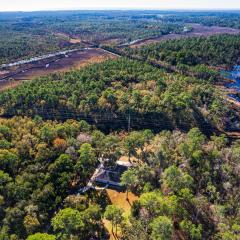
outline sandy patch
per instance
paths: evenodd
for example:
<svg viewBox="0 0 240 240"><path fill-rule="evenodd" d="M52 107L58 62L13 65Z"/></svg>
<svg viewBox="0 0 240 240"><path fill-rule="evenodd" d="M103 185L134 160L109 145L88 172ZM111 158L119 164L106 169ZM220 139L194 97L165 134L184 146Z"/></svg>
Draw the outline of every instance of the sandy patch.
<svg viewBox="0 0 240 240"><path fill-rule="evenodd" d="M72 44L76 44L81 43L81 39L78 39L72 38L68 41Z"/></svg>

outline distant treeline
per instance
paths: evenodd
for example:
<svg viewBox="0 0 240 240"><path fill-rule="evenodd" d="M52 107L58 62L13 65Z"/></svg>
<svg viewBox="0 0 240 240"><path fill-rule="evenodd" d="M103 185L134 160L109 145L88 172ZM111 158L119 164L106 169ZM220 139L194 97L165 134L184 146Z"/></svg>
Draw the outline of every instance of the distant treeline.
<svg viewBox="0 0 240 240"><path fill-rule="evenodd" d="M106 12L50 12L43 13L39 12L37 13L0 13L0 64L13 61L22 58L27 58L41 54L47 53L65 48L71 48L74 44L82 45L79 43L74 43L70 41L73 38L81 39L85 42L93 42L98 44L104 41L115 40L112 42L123 43L138 39L160 36L172 32L180 33L183 29L183 24L165 22L153 16L138 15L138 13L133 14L128 12L124 13Z"/></svg>

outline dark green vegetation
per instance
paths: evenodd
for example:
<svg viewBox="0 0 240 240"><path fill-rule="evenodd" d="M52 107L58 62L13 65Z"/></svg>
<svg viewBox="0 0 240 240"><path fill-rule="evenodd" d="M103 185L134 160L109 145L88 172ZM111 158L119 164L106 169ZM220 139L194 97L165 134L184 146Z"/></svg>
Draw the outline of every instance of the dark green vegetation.
<svg viewBox="0 0 240 240"><path fill-rule="evenodd" d="M218 70L221 68L224 69L232 69L235 65L239 63L240 47L240 39L239 35L217 35L217 36L194 38L189 38L177 40L170 40L137 48L130 48L128 47L120 49L116 47L106 47L106 48L124 56L150 63L151 65L163 67L170 71L206 80L210 83L222 83L223 81Z"/></svg>
<svg viewBox="0 0 240 240"><path fill-rule="evenodd" d="M99 239L108 239L101 219L106 218L112 223L114 234L123 239L187 239L239 239L239 178L238 165L240 146L238 141L231 144L224 135L210 137L210 133L225 127L227 117L235 113L229 109L221 96L208 81L177 74L171 74L145 63L120 58L64 74L57 74L25 83L17 88L1 93L0 102L5 116L24 115L58 119L81 118L95 123L106 131L126 128L131 117L131 128L142 129L150 128L155 131L179 128L190 131L186 134L180 131L163 131L155 135L150 130L129 132L124 134L116 132L106 135L92 128L87 123L69 120L65 123L45 122L38 117L33 120L19 117L8 120L1 120L2 148L0 152L2 192L1 197L2 236L14 236L18 239L23 239L29 235L28 240L53 239L88 239L97 235ZM80 197L76 195L76 189L84 186L98 164L98 158L109 159L108 165L112 164L122 156L134 157L136 165L121 176L122 185L140 197L132 206L130 217L124 217L123 211L114 205L109 205L105 192L92 192ZM198 126L203 132L207 133L208 137L193 126ZM44 235L36 232L49 233Z"/></svg>
<svg viewBox="0 0 240 240"><path fill-rule="evenodd" d="M0 31L1 35L0 42L0 64L7 63L17 60L28 58L41 55L45 53L50 53L61 49L68 46L67 37L61 36L55 36L47 27L47 20L45 24L40 19L36 19L33 17L22 15L7 14L1 13L0 16Z"/></svg>
<svg viewBox="0 0 240 240"><path fill-rule="evenodd" d="M78 71L74 71L61 75L54 75L35 80L31 82L25 83L17 88L6 91L0 94L0 104L2 108L3 116L23 115L32 116L39 115L45 118L56 118L61 120L82 117L92 123L98 123L98 127L103 125L104 130L127 128L129 114L131 118L131 126L134 128L150 128L154 130L170 129L179 128L187 130L194 126L199 126L208 134L217 128L224 129L226 125L225 117L231 113L226 106L222 104L223 100L213 86L207 82L190 77L178 74L169 74L164 71L138 61L127 60L124 57L117 60L113 60L97 65L93 65Z"/></svg>
<svg viewBox="0 0 240 240"><path fill-rule="evenodd" d="M64 199L72 192L74 192L85 185L98 163L97 158L105 154L109 154L114 148L108 143L116 138L112 135L106 136L90 127L86 122L78 122L69 120L64 123L50 122L44 122L38 118L34 120L26 118L14 118L10 120L0 120L0 222L0 239L22 239L26 239L26 236L39 231L42 232L54 231L56 233L60 232L73 233L74 229L82 239L88 239L97 233L100 237L104 232L103 227L100 223L101 209L97 203L104 204L97 199L102 197L95 195L90 201L87 197L79 196L68 197L64 203ZM51 219L56 211L60 210L60 208L68 208L53 219L51 228ZM71 217L75 217L65 226L61 223L61 219ZM67 209L76 206L76 210ZM35 239L46 239L40 236ZM78 225L71 228L70 224Z"/></svg>
<svg viewBox="0 0 240 240"><path fill-rule="evenodd" d="M89 18L84 19L80 16L77 18L72 19L72 22L60 23L53 26L53 29L73 36L77 36L82 39L86 41L91 41L100 45L102 41L111 40L111 39L116 40L117 43L123 43L128 42L139 39L143 39L147 38L156 37L174 32L179 33L183 31L183 26L179 24L174 24L166 23L160 20L156 19L149 18L135 19L134 20L132 16L119 14L113 15L104 14L97 17L89 15Z"/></svg>
<svg viewBox="0 0 240 240"><path fill-rule="evenodd" d="M154 136L149 130L131 132L124 136L116 133L105 135L91 127L84 121L79 122L71 120L61 123L49 121L45 122L38 118L33 119L17 117L9 120L0 119L0 168L0 238L6 240L11 239L46 240L63 239L89 239L94 236L100 239L108 239L107 234L102 222L103 217L112 222L113 226L121 230L120 239L180 239L180 235L187 239L239 239L239 173L238 169L240 149L239 141L229 146L228 139L223 136L207 138L195 127L186 134L176 131L170 132L164 131ZM71 195L80 187L85 185L98 162L99 157L108 158L113 164L121 154L125 154L135 158L135 167L130 169L122 175L122 184L140 197L132 206L130 216L125 218L122 210L113 205L109 205L105 192L90 192L84 196Z"/></svg>
<svg viewBox="0 0 240 240"><path fill-rule="evenodd" d="M154 60L159 61L163 61L175 66L184 67L183 65L191 66L195 66L204 64L209 66L222 67L232 68L233 66L238 64L240 53L240 35L220 35L218 36L213 36L206 38L192 38L177 40L173 40L147 46L140 49L141 50L136 49L132 54L138 54L146 59Z"/></svg>
<svg viewBox="0 0 240 240"><path fill-rule="evenodd" d="M135 202L132 206L131 216L129 218L130 224L123 224L122 228L123 234L123 239L139 239L143 240L152 239L225 239L223 240L232 239L237 240L240 234L239 217L239 205L238 196L239 184L237 183L239 178L239 173L237 169L239 158L239 142L237 142L231 147L227 146L227 139L223 136L218 137L214 136L209 140L197 129L193 129L186 135L176 131L172 133L168 132L163 132L153 138L151 142L153 152L144 152L143 157L135 153L135 157L142 163L136 167L129 170L123 174L122 179L124 184L132 191L140 195L139 200ZM229 160L225 157L230 154Z"/></svg>
<svg viewBox="0 0 240 240"><path fill-rule="evenodd" d="M3 27L1 24L0 29L1 34L0 43L0 64L11 62L17 60L28 58L41 55L44 53L49 53L57 51L61 49L60 44L67 40L63 38L57 38L52 35L48 35L48 36L35 33L19 32L15 30L9 30L9 26ZM5 28L7 29L2 29Z"/></svg>

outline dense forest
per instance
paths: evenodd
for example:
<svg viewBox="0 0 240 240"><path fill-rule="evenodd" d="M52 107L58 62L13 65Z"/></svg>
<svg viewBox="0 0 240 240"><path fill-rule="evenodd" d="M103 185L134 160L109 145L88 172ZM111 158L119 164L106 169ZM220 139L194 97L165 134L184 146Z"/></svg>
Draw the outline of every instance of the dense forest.
<svg viewBox="0 0 240 240"><path fill-rule="evenodd" d="M78 70L72 69L68 72L58 72L21 83L16 87L0 91L0 240L206 240L240 240L240 145L239 134L240 111L237 104L229 99L227 90L223 91L226 81L218 70L231 68L240 62L240 37L228 35L171 40L135 48L123 44L137 39L154 37L184 31L185 24L195 22L207 25L225 26L239 28L239 13L194 12L190 13L151 11L62 11L56 12L16 13L0 13L0 64L49 52L78 47L89 46L93 42L102 52L109 50L114 57L101 63L87 65ZM96 182L97 176L106 181Z"/></svg>
<svg viewBox="0 0 240 240"><path fill-rule="evenodd" d="M177 131L172 133L168 132L163 132L153 138L151 142L153 149L142 156L135 155L137 160L141 162L139 166L124 173L122 177L122 181L129 190L135 191L140 195L139 200L133 204L130 219L130 224L123 224L123 239L216 239L239 239L239 210L238 191L239 185L232 186L238 182L239 175L237 166L239 159L239 146L237 142L229 149L227 140L223 135L218 137L214 136L208 141L205 137L197 128L189 130L188 134L183 134ZM228 188L231 192L229 195Z"/></svg>
<svg viewBox="0 0 240 240"><path fill-rule="evenodd" d="M136 48L127 47L121 48L114 46L103 46L107 49L121 55L132 59L136 59L150 64L157 67L164 68L171 72L175 72L192 77L197 77L195 78L206 80L210 83L218 83L222 84L224 82L219 70L231 70L235 65L239 64L240 48L240 40L239 35L232 35L222 34L224 35L219 35L207 37L196 37L165 41Z"/></svg>
<svg viewBox="0 0 240 240"><path fill-rule="evenodd" d="M70 21L69 20L62 22L57 23L51 26L52 30L68 34L72 36L76 36L83 40L93 42L99 44L105 41L110 40L118 44L129 42L135 40L156 37L174 32L179 33L183 31L183 24L173 23L169 23L158 19L146 18L134 19L129 15L116 15L111 16L103 14L97 17L97 18L90 15L90 17L85 19L79 16L76 17Z"/></svg>
<svg viewBox="0 0 240 240"><path fill-rule="evenodd" d="M61 214L69 217L72 214L76 219L75 223L79 225L81 239L89 239L95 235L95 231L104 236L105 232L100 221L102 212L100 204L105 202L99 200L105 196L95 195L90 201L88 197L73 195L71 198L71 193L76 193L78 189L85 185L87 180L96 167L99 156L110 155L110 151L114 151L114 147L109 143L119 139L113 135L106 136L83 121L78 122L71 120L61 123L49 121L44 123L40 118L31 119L25 118L14 118L10 120L0 120L0 133L1 137L0 144L0 223L0 239L26 239L27 236L39 231L51 231L62 232L61 221ZM51 224L51 218L61 208L67 208L54 217ZM46 239L40 236L36 239ZM72 210L70 208L76 206L76 209Z"/></svg>
<svg viewBox="0 0 240 240"><path fill-rule="evenodd" d="M46 240L63 239L108 239L108 234L101 219L105 218L112 222L115 235L115 228L121 231L120 239L192 239L238 239L240 231L239 220L239 171L238 167L239 162L240 146L239 142L230 145L225 135L213 136L209 139L196 128L191 129L187 134L176 131L171 132L165 131L155 135L150 130L134 131L124 135L116 133L106 135L82 121L69 120L63 123L48 121L44 121L38 117L34 119L15 117L8 120L0 119L0 167L0 215L1 223L0 238L6 240L11 239ZM130 216L126 217L121 209L110 204L105 191L97 192L89 192L85 195L79 195L75 194L80 187L84 185L96 166L99 158L108 158L114 163L122 153L134 157L135 167L131 168L122 175L121 180L122 185L140 197L132 204Z"/></svg>
<svg viewBox="0 0 240 240"><path fill-rule="evenodd" d="M28 34L23 33L19 34L13 33L15 32L7 31L9 32L4 32L3 37L1 34L0 45L0 64L7 63L11 62L12 61L24 59L28 58L42 55L44 53L51 53L60 50L61 40L63 43L64 39L55 38L54 36L47 37L38 35ZM11 36L16 35L15 38Z"/></svg>
<svg viewBox="0 0 240 240"><path fill-rule="evenodd" d="M140 128L145 127L155 130L180 128L186 130L196 126L202 128L208 134L214 129L225 129L227 123L231 123L231 118L235 120L234 114L231 110L227 108L227 104L221 104L225 101L212 84L208 83L207 81L178 74L170 74L161 69L159 69L148 64L123 58L115 60L110 60L101 64L93 65L80 70L72 71L65 74L55 74L32 81L23 84L17 88L0 93L0 103L3 116L25 115L34 117L36 114L48 119L56 118L62 120L70 118L82 118L88 120L92 123L104 124L109 131L109 125L113 128L124 128L127 124L129 114L131 117L133 127Z"/></svg>
<svg viewBox="0 0 240 240"><path fill-rule="evenodd" d="M238 35L219 35L206 38L203 37L199 38L191 38L176 40L172 40L146 46L139 49L132 49L132 54L139 54L145 58L168 62L172 65L183 65L194 66L204 64L210 66L230 68L240 63L240 39Z"/></svg>

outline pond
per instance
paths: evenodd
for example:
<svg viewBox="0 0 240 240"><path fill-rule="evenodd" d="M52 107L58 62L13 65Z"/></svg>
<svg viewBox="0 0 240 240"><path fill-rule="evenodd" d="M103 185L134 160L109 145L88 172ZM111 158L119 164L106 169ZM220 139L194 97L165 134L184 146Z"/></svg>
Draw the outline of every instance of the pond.
<svg viewBox="0 0 240 240"><path fill-rule="evenodd" d="M240 102L240 64L239 66L235 66L232 71L222 71L222 75L225 77L230 78L228 79L234 80L234 82L227 84L226 83L226 87L233 89L235 89L239 94L238 96L234 94L229 94L229 96Z"/></svg>

